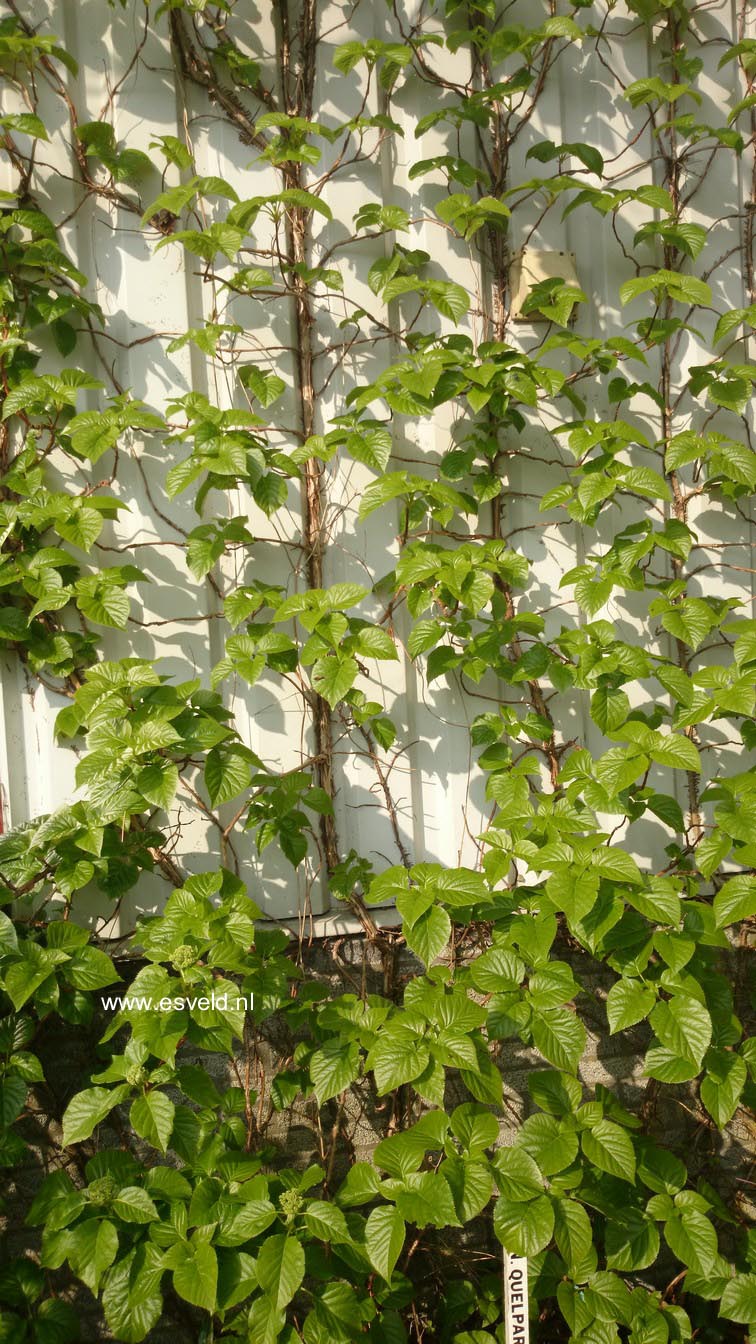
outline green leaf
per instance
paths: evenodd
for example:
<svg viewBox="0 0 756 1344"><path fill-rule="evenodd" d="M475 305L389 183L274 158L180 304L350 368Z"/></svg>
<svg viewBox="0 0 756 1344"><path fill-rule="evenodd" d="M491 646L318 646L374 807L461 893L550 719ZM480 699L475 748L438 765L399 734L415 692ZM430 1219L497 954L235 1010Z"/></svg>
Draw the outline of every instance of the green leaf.
<svg viewBox="0 0 756 1344"><path fill-rule="evenodd" d="M407 946L417 954L427 967L436 959L441 955L447 946L451 935L451 920L445 910L439 906L434 905L423 913L410 927L405 926L403 930Z"/></svg>
<svg viewBox="0 0 756 1344"><path fill-rule="evenodd" d="M679 802L669 795L663 794L654 794L646 803L648 810L672 828L676 833L683 833L685 826L684 817Z"/></svg>
<svg viewBox="0 0 756 1344"><path fill-rule="evenodd" d="M74 450L83 457L87 457L92 463L96 463L105 452L116 444L123 431L122 425L114 416L100 411L86 411L72 418L67 427Z"/></svg>
<svg viewBox="0 0 756 1344"><path fill-rule="evenodd" d="M298 1240L287 1234L282 1233L268 1237L263 1244L258 1256L257 1265L257 1275L260 1286L270 1298L277 1310L283 1309L292 1299L303 1281L305 1268L304 1250Z"/></svg>
<svg viewBox="0 0 756 1344"><path fill-rule="evenodd" d="M331 1243L350 1242L351 1236L343 1212L335 1204L322 1200L312 1200L305 1209L305 1222L309 1232L318 1239Z"/></svg>
<svg viewBox="0 0 756 1344"><path fill-rule="evenodd" d="M427 619L416 622L408 638L407 645L410 656L413 659L435 647L443 635L443 628L438 620Z"/></svg>
<svg viewBox="0 0 756 1344"><path fill-rule="evenodd" d="M595 774L598 781L607 791L612 798L635 782L646 769L649 763L648 757L631 753L628 749L616 747L606 752L595 764ZM594 864L605 863L605 859L597 858L594 854Z"/></svg>
<svg viewBox="0 0 756 1344"><path fill-rule="evenodd" d="M324 600L328 608L334 610L344 610L359 605L365 597L367 591L363 585L351 582L341 582L331 585L324 593Z"/></svg>
<svg viewBox="0 0 756 1344"><path fill-rule="evenodd" d="M27 135L47 141L49 138L43 123L39 117L31 113L11 113L0 117L0 126Z"/></svg>
<svg viewBox="0 0 756 1344"><path fill-rule="evenodd" d="M13 922L4 912L0 911L0 956L4 956L10 953L16 953L18 950L18 939Z"/></svg>
<svg viewBox="0 0 756 1344"><path fill-rule="evenodd" d="M554 1234L557 1246L569 1270L577 1269L584 1261L592 1244L592 1231L590 1221L582 1205L566 1197L554 1200L554 1209L555 1221Z"/></svg>
<svg viewBox="0 0 756 1344"><path fill-rule="evenodd" d="M317 660L313 668L312 681L315 688L330 705L333 710L353 686L358 674L357 660L350 656L331 655Z"/></svg>
<svg viewBox="0 0 756 1344"><path fill-rule="evenodd" d="M545 889L546 896L553 904L555 909L563 911L571 928L585 918L595 906L599 892L599 879L594 872L579 872L572 866L563 865L561 870L556 870L547 881ZM572 997L575 989L571 988L556 1001L560 1003ZM541 1003L537 1006L556 1006Z"/></svg>
<svg viewBox="0 0 756 1344"><path fill-rule="evenodd" d="M165 487L168 498L172 499L196 480L203 472L203 465L193 457L189 457L174 464L166 474Z"/></svg>
<svg viewBox="0 0 756 1344"><path fill-rule="evenodd" d="M546 19L541 29L547 38L562 37L572 41L581 41L585 35L583 31L572 18L565 16L553 16Z"/></svg>
<svg viewBox="0 0 756 1344"><path fill-rule="evenodd" d="M379 1193L382 1181L379 1173L373 1163L357 1161L349 1169L345 1179L338 1191L336 1197L341 1205L349 1207L373 1202L375 1195Z"/></svg>
<svg viewBox="0 0 756 1344"><path fill-rule="evenodd" d="M756 317L756 305L751 305L750 309L737 309L726 312L718 319L713 337L713 343L716 344L732 331L737 329L741 324L745 323L752 328Z"/></svg>
<svg viewBox="0 0 756 1344"><path fill-rule="evenodd" d="M724 1129L735 1113L747 1081L747 1068L744 1060L733 1052L721 1050L710 1050L706 1057L706 1074L701 1083L700 1090L701 1100L719 1129Z"/></svg>
<svg viewBox="0 0 756 1344"><path fill-rule="evenodd" d="M336 1039L325 1043L321 1048L314 1053L310 1062L310 1073L318 1101L321 1105L331 1098L338 1095L357 1079L360 1069L360 1055L358 1043Z"/></svg>
<svg viewBox="0 0 756 1344"><path fill-rule="evenodd" d="M366 656L382 660L398 660L396 645L387 631L376 627L366 627L359 632L359 651Z"/></svg>
<svg viewBox="0 0 756 1344"><path fill-rule="evenodd" d="M583 1151L587 1159L601 1170L633 1184L635 1177L635 1155L632 1142L626 1131L616 1124L603 1118L590 1128L584 1131L581 1138Z"/></svg>
<svg viewBox="0 0 756 1344"><path fill-rule="evenodd" d="M717 928L721 928L751 917L756 914L756 874L739 874L725 882L715 896L713 904Z"/></svg>
<svg viewBox="0 0 756 1344"><path fill-rule="evenodd" d="M711 289L706 282L694 276L670 270L659 270L651 275L629 280L620 286L620 298L623 306L634 298L652 291L668 295L672 299L692 305L700 305L709 306L712 301Z"/></svg>
<svg viewBox="0 0 756 1344"><path fill-rule="evenodd" d="M496 1116L478 1103L463 1103L453 1111L450 1120L451 1129L453 1133L470 1156L478 1155L495 1144L499 1133L499 1126Z"/></svg>
<svg viewBox="0 0 756 1344"><path fill-rule="evenodd" d="M600 177L603 173L604 163L603 157L595 147L581 142L574 142L557 145L550 141L545 141L529 149L525 159L535 158L540 162L549 162L558 157L568 154L578 158L591 171Z"/></svg>
<svg viewBox="0 0 756 1344"><path fill-rule="evenodd" d="M703 436L697 435L689 431L685 431L670 439L665 454L665 467L668 472L676 470L680 467L689 463L706 454L707 450L707 441Z"/></svg>
<svg viewBox="0 0 756 1344"><path fill-rule="evenodd" d="M193 1305L212 1313L216 1310L217 1299L218 1265L217 1253L209 1243L196 1234L193 1240L183 1243L179 1243L181 1259L173 1268L173 1285L178 1296Z"/></svg>
<svg viewBox="0 0 756 1344"><path fill-rule="evenodd" d="M756 1274L752 1273L746 1274L737 1274L727 1285L722 1295L720 1306L721 1314L727 1318L736 1322L750 1325L756 1323Z"/></svg>
<svg viewBox="0 0 756 1344"><path fill-rule="evenodd" d="M627 720L630 710L630 702L624 691L601 688L593 694L591 701L591 716L603 732L611 732L621 727Z"/></svg>
<svg viewBox="0 0 756 1344"><path fill-rule="evenodd" d="M28 1001L39 987L53 975L56 961L52 953L29 941L22 941L19 946L19 950L22 954L23 960L15 962L8 967L4 976L4 988L14 1007L18 1010Z"/></svg>
<svg viewBox="0 0 756 1344"><path fill-rule="evenodd" d="M406 1230L404 1220L398 1210L390 1205L382 1205L373 1209L368 1218L365 1230L365 1244L370 1262L375 1270L389 1283L395 1266L404 1244Z"/></svg>
<svg viewBox="0 0 756 1344"><path fill-rule="evenodd" d="M8 607L4 610L0 607L0 637L4 640L26 640L29 624L29 618L27 613L19 609Z"/></svg>
<svg viewBox="0 0 756 1344"><path fill-rule="evenodd" d="M688 598L661 614L661 625L672 635L696 651L716 623L716 616L707 602L697 598Z"/></svg>
<svg viewBox="0 0 756 1344"><path fill-rule="evenodd" d="M155 1088L133 1101L130 1112L130 1121L136 1133L162 1152L166 1154L169 1145L175 1116L175 1105L165 1094Z"/></svg>
<svg viewBox="0 0 756 1344"><path fill-rule="evenodd" d="M446 1159L440 1169L442 1175L450 1186L456 1211L461 1223L467 1224L487 1207L493 1192L493 1178L488 1164L483 1161L474 1161L458 1156L451 1156Z"/></svg>
<svg viewBox="0 0 756 1344"><path fill-rule="evenodd" d="M673 1196L680 1192L688 1180L686 1165L666 1148L658 1147L645 1140L640 1139L638 1143L637 1173L640 1180L650 1189L657 1193L664 1193Z"/></svg>
<svg viewBox="0 0 756 1344"><path fill-rule="evenodd" d="M519 1143L534 1159L546 1177L561 1172L573 1162L578 1152L578 1140L569 1117L565 1122L547 1114L537 1114L530 1117L524 1122L520 1134Z"/></svg>
<svg viewBox="0 0 756 1344"><path fill-rule="evenodd" d="M664 735L657 733L646 749L651 759L659 764L675 767L698 773L701 769L699 755L695 745L690 738L674 734Z"/></svg>
<svg viewBox="0 0 756 1344"><path fill-rule="evenodd" d="M528 1088L536 1105L551 1115L560 1116L572 1114L580 1104L582 1097L582 1087L578 1080L568 1074L549 1069L540 1069L528 1074L527 1081Z"/></svg>
<svg viewBox="0 0 756 1344"><path fill-rule="evenodd" d="M171 806L178 787L179 775L178 768L174 762L160 759L144 767L137 776L136 787L146 802L166 812Z"/></svg>
<svg viewBox="0 0 756 1344"><path fill-rule="evenodd" d="M69 1252L69 1261L75 1274L84 1281L93 1293L98 1293L101 1278L116 1258L120 1246L116 1229L111 1222L92 1218L78 1223L73 1234L73 1244Z"/></svg>
<svg viewBox="0 0 756 1344"><path fill-rule="evenodd" d="M656 993L652 987L636 980L620 979L612 987L607 996L607 1014L612 1035L647 1018L656 1003Z"/></svg>
<svg viewBox="0 0 756 1344"><path fill-rule="evenodd" d="M102 1295L103 1306L107 1322L117 1339L126 1344L140 1344L161 1316L164 1305L159 1286L162 1269L162 1253L158 1246L143 1243L114 1264L107 1274Z"/></svg>
<svg viewBox="0 0 756 1344"><path fill-rule="evenodd" d="M710 878L718 868L731 849L732 843L730 836L719 830L715 829L700 840L695 849L695 859L698 870L706 878Z"/></svg>
<svg viewBox="0 0 756 1344"><path fill-rule="evenodd" d="M86 1089L74 1095L63 1114L63 1142L64 1146L80 1142L90 1137L96 1128L129 1091L128 1085L112 1089L97 1087Z"/></svg>
<svg viewBox="0 0 756 1344"><path fill-rule="evenodd" d="M370 1053L368 1065L372 1064L377 1091L381 1095L417 1078L423 1073L429 1062L429 1054L426 1046L408 1032L404 1032L400 1035L382 1035Z"/></svg>
<svg viewBox="0 0 756 1344"><path fill-rule="evenodd" d="M61 1344L62 1340L74 1340L79 1330L79 1319L77 1311L69 1302L63 1302L57 1298L47 1298L38 1305L34 1330L35 1344ZM8 1318L12 1318L12 1313L8 1313Z"/></svg>
<svg viewBox="0 0 756 1344"><path fill-rule="evenodd" d="M664 1225L664 1236L672 1252L686 1265L704 1275L708 1273L712 1264L716 1262L718 1254L718 1248L716 1231L705 1214L695 1208L684 1207L668 1219Z"/></svg>
<svg viewBox="0 0 756 1344"><path fill-rule="evenodd" d="M78 989L87 990L96 989L111 984L119 978L111 959L103 952L90 946L85 946L78 949L64 969L65 978ZM91 866L78 863L76 869Z"/></svg>
<svg viewBox="0 0 756 1344"><path fill-rule="evenodd" d="M267 1199L246 1200L242 1205L226 1209L221 1217L218 1234L215 1239L217 1245L225 1247L234 1247L262 1234L276 1219L276 1210L272 1203Z"/></svg>
<svg viewBox="0 0 756 1344"><path fill-rule="evenodd" d="M192 1188L187 1179L173 1168L165 1165L159 1165L149 1169L145 1175L144 1185L148 1192L162 1198L183 1200L191 1197Z"/></svg>
<svg viewBox="0 0 756 1344"><path fill-rule="evenodd" d="M670 1051L699 1068L711 1041L713 1025L707 1008L689 995L677 994L667 1002L658 1002L650 1016L651 1026L661 1042Z"/></svg>
<svg viewBox="0 0 756 1344"><path fill-rule="evenodd" d="M8 1074L0 1082L0 1126L8 1127L14 1122L24 1109L27 1092L27 1084L18 1074Z"/></svg>
<svg viewBox="0 0 756 1344"><path fill-rule="evenodd" d="M580 1020L567 1009L553 1009L533 1014L531 1029L534 1044L543 1057L558 1068L570 1072L575 1072L585 1049L587 1037L585 1028Z"/></svg>
<svg viewBox="0 0 756 1344"><path fill-rule="evenodd" d="M324 218L331 220L332 215L330 208L318 197L304 190L297 188L291 188L281 192L277 198L284 203L320 213Z"/></svg>
<svg viewBox="0 0 756 1344"><path fill-rule="evenodd" d="M468 293L457 283L446 281L431 281L426 283L425 290L431 302L438 312L456 322L468 312L470 302Z"/></svg>
<svg viewBox="0 0 756 1344"><path fill-rule="evenodd" d="M351 457L377 471L384 471L390 460L392 449L392 438L390 430L377 426L371 428L362 424L357 431L348 435L346 441L346 449Z"/></svg>
<svg viewBox="0 0 756 1344"><path fill-rule="evenodd" d="M660 1239L656 1226L650 1219L640 1212L631 1208L626 1210L617 1210L615 1215L607 1221L604 1237L608 1268L627 1273L644 1269L655 1261L659 1253Z"/></svg>
<svg viewBox="0 0 756 1344"><path fill-rule="evenodd" d="M573 498L574 492L574 488L571 483L565 482L551 489L544 494L539 505L539 511L545 511L554 507L565 504Z"/></svg>
<svg viewBox="0 0 756 1344"><path fill-rule="evenodd" d="M384 504L402 496L411 493L407 474L403 472L393 472L385 475L374 482L363 492L358 511L358 517L362 520Z"/></svg>
<svg viewBox="0 0 756 1344"><path fill-rule="evenodd" d="M475 987L485 993L517 990L525 977L525 965L511 950L494 946L471 962L470 975Z"/></svg>
<svg viewBox="0 0 756 1344"><path fill-rule="evenodd" d="M285 504L288 496L288 486L285 478L272 472L268 472L259 477L254 483L252 489L254 500L267 516L270 517Z"/></svg>
<svg viewBox="0 0 756 1344"><path fill-rule="evenodd" d="M244 366L239 371L239 380L246 389L265 407L273 403L285 389L285 383L277 374L252 366Z"/></svg>
<svg viewBox="0 0 756 1344"><path fill-rule="evenodd" d="M124 1221L136 1223L145 1223L154 1221L159 1219L158 1211L153 1201L143 1188L136 1186L124 1186L114 1199L112 1207L115 1214Z"/></svg>
<svg viewBox="0 0 756 1344"><path fill-rule="evenodd" d="M511 1146L500 1149L495 1156L494 1165L499 1193L508 1203L526 1203L542 1194L544 1189L544 1177L535 1158L523 1148L519 1146Z"/></svg>
<svg viewBox="0 0 756 1344"><path fill-rule="evenodd" d="M89 591L82 590L82 584L91 582L86 579L77 585L77 605L82 614L96 624L119 629L125 629L127 623L130 609L130 600L122 589L111 584L99 583Z"/></svg>
<svg viewBox="0 0 756 1344"><path fill-rule="evenodd" d="M364 1300L351 1284L337 1281L318 1291L311 1311L305 1319L302 1333L306 1344L348 1344L360 1338L366 1314Z"/></svg>
<svg viewBox="0 0 756 1344"><path fill-rule="evenodd" d="M250 1344L276 1344L285 1326L285 1313L277 1309L274 1302L268 1296L260 1296L253 1301L247 1320L247 1337Z"/></svg>
<svg viewBox="0 0 756 1344"><path fill-rule="evenodd" d="M428 1226L440 1227L460 1225L449 1186L442 1176L433 1172L415 1172L407 1175L404 1179L404 1190L395 1196L397 1209L405 1220L422 1229Z"/></svg>
<svg viewBox="0 0 756 1344"><path fill-rule="evenodd" d="M683 1057L654 1040L646 1053L645 1064L645 1075L665 1083L679 1083L689 1081L696 1077L701 1066Z"/></svg>
<svg viewBox="0 0 756 1344"><path fill-rule="evenodd" d="M211 803L216 806L237 796L249 786L251 779L250 762L243 753L221 748L213 748L207 755L204 772L206 785Z"/></svg>
<svg viewBox="0 0 756 1344"><path fill-rule="evenodd" d="M192 157L183 142L176 137L169 135L163 135L150 142L150 148L159 148L168 161L181 169L191 168L193 164Z"/></svg>
<svg viewBox="0 0 756 1344"><path fill-rule="evenodd" d="M643 467L632 467L623 471L622 480L622 487L654 499L670 500L671 496L670 489L662 477L656 472L649 468Z"/></svg>
<svg viewBox="0 0 756 1344"><path fill-rule="evenodd" d="M493 1220L495 1234L504 1247L513 1255L534 1256L548 1245L554 1232L555 1217L553 1204L546 1195L542 1195L526 1203L518 1202L512 1203L500 1197L494 1205Z"/></svg>
<svg viewBox="0 0 756 1344"><path fill-rule="evenodd" d="M592 853L593 867L603 876L610 878L618 882L639 886L643 885L643 879L637 864L630 854L620 848L614 847L602 847Z"/></svg>
<svg viewBox="0 0 756 1344"><path fill-rule="evenodd" d="M90 552L102 531L103 521L102 515L95 509L82 506L73 508L70 516L66 519L59 519L56 524L57 529L61 537L86 552Z"/></svg>

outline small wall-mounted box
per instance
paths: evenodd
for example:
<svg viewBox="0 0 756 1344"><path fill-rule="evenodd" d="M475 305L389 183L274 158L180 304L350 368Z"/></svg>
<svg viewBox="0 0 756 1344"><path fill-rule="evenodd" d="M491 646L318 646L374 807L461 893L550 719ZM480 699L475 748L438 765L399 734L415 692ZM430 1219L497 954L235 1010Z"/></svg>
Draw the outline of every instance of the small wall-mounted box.
<svg viewBox="0 0 756 1344"><path fill-rule="evenodd" d="M14 206L18 191L18 173L5 150L0 146L0 192L7 193L4 197L0 197L0 206L10 207Z"/></svg>
<svg viewBox="0 0 756 1344"><path fill-rule="evenodd" d="M576 259L573 253L565 251L552 251L524 248L513 256L509 271L510 315L514 320L528 322L543 322L548 320L544 315L536 311L523 314L522 305L528 297L533 286L546 280L559 279L576 288L580 288L576 270Z"/></svg>

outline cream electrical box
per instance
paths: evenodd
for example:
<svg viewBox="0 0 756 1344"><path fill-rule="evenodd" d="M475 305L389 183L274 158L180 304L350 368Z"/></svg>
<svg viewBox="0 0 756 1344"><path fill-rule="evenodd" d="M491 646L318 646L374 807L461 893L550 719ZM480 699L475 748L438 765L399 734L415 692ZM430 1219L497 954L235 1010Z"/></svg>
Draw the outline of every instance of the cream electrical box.
<svg viewBox="0 0 756 1344"><path fill-rule="evenodd" d="M18 174L5 150L0 147L0 191L7 193L15 197L18 190ZM0 203L7 207L14 205L13 201L0 199Z"/></svg>
<svg viewBox="0 0 756 1344"><path fill-rule="evenodd" d="M575 287L580 288L576 270L575 254L565 251L552 251L524 248L514 255L509 270L510 304L510 315L515 320L529 322L544 322L549 319L537 312L523 314L522 305L528 297L533 286L545 280L558 278Z"/></svg>

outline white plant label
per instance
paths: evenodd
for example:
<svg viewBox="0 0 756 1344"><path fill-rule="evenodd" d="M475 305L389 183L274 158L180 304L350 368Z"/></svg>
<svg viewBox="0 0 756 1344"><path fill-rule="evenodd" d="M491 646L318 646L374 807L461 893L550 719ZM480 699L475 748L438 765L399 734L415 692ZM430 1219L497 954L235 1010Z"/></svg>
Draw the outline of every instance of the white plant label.
<svg viewBox="0 0 756 1344"><path fill-rule="evenodd" d="M528 1291L528 1266L527 1257L504 1251L505 1311L506 1344L529 1344Z"/></svg>

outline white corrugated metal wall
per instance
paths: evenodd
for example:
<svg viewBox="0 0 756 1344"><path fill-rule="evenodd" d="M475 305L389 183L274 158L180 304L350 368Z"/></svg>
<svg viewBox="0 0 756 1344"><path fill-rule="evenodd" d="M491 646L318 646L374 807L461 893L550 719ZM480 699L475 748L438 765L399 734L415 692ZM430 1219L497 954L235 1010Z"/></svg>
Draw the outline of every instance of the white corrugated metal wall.
<svg viewBox="0 0 756 1344"><path fill-rule="evenodd" d="M90 281L87 294L102 307L107 322L94 350L80 342L76 359L161 411L172 396L194 387L222 406L240 405L230 359L208 361L190 344L170 353L171 340L215 315L222 295L177 243L155 251L159 236L134 214L82 192L75 182L66 105L40 83L40 107L51 141L41 146L34 180L44 209L63 226L64 243ZM106 5L100 0L28 0L19 7L27 20L57 34L79 62L79 74L67 77L80 122L112 118L118 141L147 151L156 135L173 134L190 142L200 173L223 176L243 198L278 189L274 170L256 159L201 91L179 78L164 17L148 16L140 4ZM443 125L415 139L415 125L428 108L428 86L413 75L399 85L391 109L405 134L387 139L377 155L343 168L325 190L333 221L315 219L315 257L334 248L347 296L319 303L317 377L320 427L342 410L347 392L397 353L388 339L337 360L332 347L351 338L339 324L357 304L374 314L381 306L366 284L368 268L387 246L383 238L340 249L358 206L374 200L404 205L414 218L407 244L429 252L434 275L459 281L474 299L462 329L483 338L483 291L477 254L436 221L431 208L446 190L439 173L413 180L412 164L450 150ZM216 591L195 581L185 566L184 533L197 524L190 491L168 503L161 490L168 464L162 440L134 434L121 453L112 490L129 505L116 524L105 524L98 564L134 560L151 579L137 587L128 632L104 632L104 656L159 658L163 672L205 679L223 653L225 630ZM372 663L368 695L382 700L396 724L401 755L386 754L403 844L413 861L477 862L475 840L489 809L471 754L468 725L487 703L438 680L429 685L404 655L395 663ZM648 182L653 132L621 99L621 86L659 70L651 35L621 2L610 7L612 71L602 61L595 40L563 45L513 160L512 181L526 180L542 168L526 152L541 139L595 144L623 186ZM598 539L537 510L543 491L563 479L570 460L547 412L536 414L522 451L508 459L504 530L533 563L523 608L546 611L551 631L583 619L558 582ZM510 245L572 251L588 302L580 306L576 332L605 338L641 315L643 305L619 306L618 286L636 272L622 245L651 212L634 204L624 211L617 232L594 211L576 211L563 221L561 200L548 209L536 193L512 217ZM52 810L73 794L76 751L54 743L53 721L64 700L26 677L17 659L3 655L0 767L6 826ZM348 39L399 38L421 12L428 32L439 22L414 0L403 0L396 11L366 1L358 5L322 3L315 107L327 126L383 104L374 79L365 90L364 66L344 77L333 66L334 50ZM745 305L743 210L748 199L752 153L715 155L686 214L709 232L701 267L709 270L717 313ZM398 512L384 509L359 522L356 509L373 472L343 459L327 469L329 543L325 579L370 584L395 563ZM375 770L336 715L337 827L343 852L353 847L381 867L401 860ZM241 680L229 690L237 725L246 742L273 768L291 769L313 751L309 719L297 691L267 677L250 689ZM223 559L218 580L226 589L253 575L297 589L305 583L291 542L300 536L301 502L292 483L287 506L269 520L248 499L211 496L210 508L249 516L256 546ZM692 581L691 592L738 597L752 614L752 537L744 515L706 505L691 520L715 565ZM271 846L259 859L251 832L234 839L235 858L265 911L278 918L327 909L327 898L309 863L296 872ZM277 370L294 387L292 313L286 298L262 302L239 298L222 319L244 328L228 341L247 361ZM737 39L740 7L731 0L715 0L701 8L703 119L720 125L742 93L737 61L717 69L720 55ZM449 418L424 421L393 417L395 462L430 472L449 442ZM177 854L191 871L215 866L219 855L217 827L179 793ZM235 23L248 10L245 38L264 66L275 41L265 8L237 0ZM589 719L585 697L574 696L575 734L597 754L609 746ZM631 593L601 613L626 631L638 628ZM544 3L522 0L507 14L531 26L551 11ZM544 330L526 323L510 326L508 338L529 348ZM159 898L158 880L135 895L122 920ZM689 366L707 361L706 345L691 333L684 356ZM641 859L656 860L666 835L650 826ZM431 47L427 59L454 78L457 58ZM599 520L598 541L609 542L618 525L613 511ZM477 152L469 127L456 151L473 161ZM275 407L275 422L285 427L294 405ZM407 613L399 612L395 629L400 642L407 635ZM323 143L323 170L340 148ZM368 615L383 609L377 597L364 604ZM730 568L718 563L726 541ZM145 198L160 188L156 173Z"/></svg>

